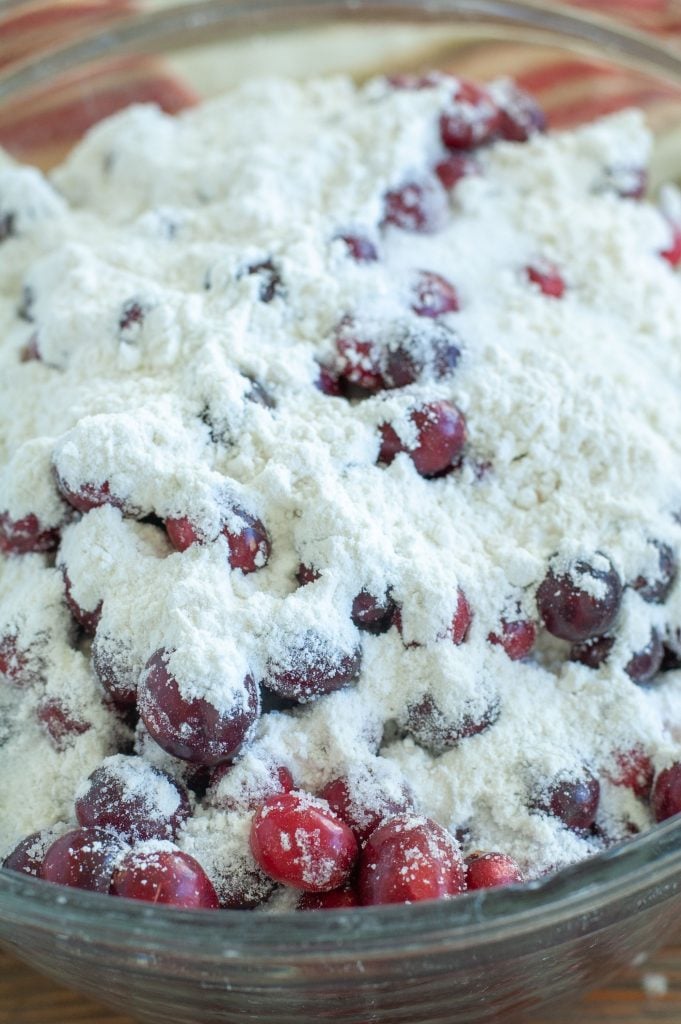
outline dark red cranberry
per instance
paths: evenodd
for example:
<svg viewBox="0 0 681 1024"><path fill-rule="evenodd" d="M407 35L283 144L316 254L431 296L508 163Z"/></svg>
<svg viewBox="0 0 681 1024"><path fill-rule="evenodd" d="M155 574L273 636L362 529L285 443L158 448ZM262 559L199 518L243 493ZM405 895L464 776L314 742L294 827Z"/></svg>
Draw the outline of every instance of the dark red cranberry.
<svg viewBox="0 0 681 1024"><path fill-rule="evenodd" d="M56 838L55 830L50 828L33 833L20 842L16 848L6 857L2 863L3 868L36 877L40 877L41 867L46 850L50 847Z"/></svg>
<svg viewBox="0 0 681 1024"><path fill-rule="evenodd" d="M496 701L491 701L482 712L461 711L456 717L446 715L431 695L426 695L417 702L408 706L406 719L405 730L419 745L435 754L439 754L455 746L464 739L480 734L490 728L499 719L500 707Z"/></svg>
<svg viewBox="0 0 681 1024"><path fill-rule="evenodd" d="M578 777L565 774L553 780L535 801L534 807L558 819L569 829L576 832L584 832L590 829L594 822L600 798L600 786L597 780L586 767Z"/></svg>
<svg viewBox="0 0 681 1024"><path fill-rule="evenodd" d="M411 309L418 315L432 318L436 318L448 313L457 312L460 308L457 292L451 284L442 276L433 272L425 271L418 271L411 285L412 299Z"/></svg>
<svg viewBox="0 0 681 1024"><path fill-rule="evenodd" d="M377 261L379 257L377 248L372 241L365 236L354 234L342 234L337 237L345 244L349 256L357 262L364 263Z"/></svg>
<svg viewBox="0 0 681 1024"><path fill-rule="evenodd" d="M339 378L335 372L329 368L324 366L320 366L315 385L319 391L326 395L334 397L338 397L342 396L342 390Z"/></svg>
<svg viewBox="0 0 681 1024"><path fill-rule="evenodd" d="M661 639L657 631L653 630L648 644L640 651L634 654L625 667L626 672L634 682L640 685L644 685L651 682L660 670L664 655L664 647Z"/></svg>
<svg viewBox="0 0 681 1024"><path fill-rule="evenodd" d="M187 517L179 517L166 519L165 525L168 536L173 546L179 551L186 551L193 543L204 543L198 530Z"/></svg>
<svg viewBox="0 0 681 1024"><path fill-rule="evenodd" d="M544 295L557 299L562 298L565 292L565 282L559 270L554 264L547 260L543 260L530 265L526 268L527 278L533 283L538 286Z"/></svg>
<svg viewBox="0 0 681 1024"><path fill-rule="evenodd" d="M358 852L357 842L352 831L322 803L307 794L295 792L271 797L264 802L253 818L250 836L250 847L256 862L265 873L276 881L310 892L324 892L339 888L347 881L356 861Z"/></svg>
<svg viewBox="0 0 681 1024"><path fill-rule="evenodd" d="M546 116L540 106L532 96L514 84L508 84L500 101L500 114L499 133L504 140L515 142L525 142L534 135L545 131L547 126Z"/></svg>
<svg viewBox="0 0 681 1024"><path fill-rule="evenodd" d="M19 645L17 636L8 634L0 637L0 676L16 686L23 686L32 681L32 676L27 655Z"/></svg>
<svg viewBox="0 0 681 1024"><path fill-rule="evenodd" d="M392 340L385 354L385 363L383 369L384 386L390 388L400 388L424 379L432 378L437 380L445 378L452 374L457 365L461 354L459 338L452 329L441 323L432 323L422 331L414 332L404 332Z"/></svg>
<svg viewBox="0 0 681 1024"><path fill-rule="evenodd" d="M177 848L166 848L166 844L156 850L152 843L148 848L142 847L129 851L119 861L111 879L110 891L112 895L133 899L194 909L218 909L220 904L212 883L199 863L192 857Z"/></svg>
<svg viewBox="0 0 681 1024"><path fill-rule="evenodd" d="M467 80L460 80L448 107L440 119L440 132L443 144L449 149L458 150L469 150L490 141L499 131L501 123L501 115L498 107L487 90L483 87Z"/></svg>
<svg viewBox="0 0 681 1024"><path fill-rule="evenodd" d="M507 855L495 852L472 855L467 860L467 871L466 875L467 889L470 891L488 888L494 888L514 884L522 883L524 879L522 872L514 859Z"/></svg>
<svg viewBox="0 0 681 1024"><path fill-rule="evenodd" d="M497 633L490 633L487 638L492 645L500 645L511 660L519 660L528 656L535 644L537 632L535 624L531 620L523 619L509 621L501 619L501 631Z"/></svg>
<svg viewBox="0 0 681 1024"><path fill-rule="evenodd" d="M109 891L114 867L124 848L118 839L105 829L97 828L78 828L70 831L53 842L46 852L41 866L40 878L53 883L105 893Z"/></svg>
<svg viewBox="0 0 681 1024"><path fill-rule="evenodd" d="M595 669L599 668L608 658L614 644L614 637L608 635L595 637L581 643L573 645L570 652L570 660L574 662L578 662L585 665L590 668Z"/></svg>
<svg viewBox="0 0 681 1024"><path fill-rule="evenodd" d="M283 697L293 699L303 703L343 688L358 677L361 667L361 647L349 652L333 647L329 640L322 635L307 631L294 639L289 649L282 658L269 660L263 684L269 689Z"/></svg>
<svg viewBox="0 0 681 1024"><path fill-rule="evenodd" d="M454 645L460 645L466 640L472 620L472 612L468 601L460 586L457 590L457 602L451 624L449 634Z"/></svg>
<svg viewBox="0 0 681 1024"><path fill-rule="evenodd" d="M140 758L117 755L106 759L89 777L86 783L80 788L75 805L76 816L80 825L86 827L98 826L111 829L128 840L173 839L182 825L189 817L191 808L186 790L167 773Z"/></svg>
<svg viewBox="0 0 681 1024"><path fill-rule="evenodd" d="M465 890L465 867L458 845L452 836L431 819L401 815L388 820L372 833L368 839L361 854L358 878L358 891L362 905L409 903L458 895Z"/></svg>
<svg viewBox="0 0 681 1024"><path fill-rule="evenodd" d="M371 336L371 332L360 327L353 317L345 316L335 330L335 341L338 354L338 371L341 378L350 384L358 387L370 393L382 390L386 385L383 373L384 356L380 345Z"/></svg>
<svg viewBox="0 0 681 1024"><path fill-rule="evenodd" d="M657 549L658 561L658 569L651 580L641 574L633 582L631 586L643 600L649 603L661 604L666 601L676 581L678 573L678 560L674 549L668 544L658 541L653 541L652 545Z"/></svg>
<svg viewBox="0 0 681 1024"><path fill-rule="evenodd" d="M57 472L56 479L59 492L70 505L82 513L86 513L91 510L109 504L126 512L126 507L124 501L111 493L108 480L100 484L90 483L84 483L75 488L70 487Z"/></svg>
<svg viewBox="0 0 681 1024"><path fill-rule="evenodd" d="M406 231L417 233L435 233L444 226L448 211L446 194L436 177L431 180L407 182L398 188L390 190L385 194L383 226L391 225Z"/></svg>
<svg viewBox="0 0 681 1024"><path fill-rule="evenodd" d="M681 262L681 226L670 224L671 237L671 241L667 248L660 252L660 256L666 260L675 269Z"/></svg>
<svg viewBox="0 0 681 1024"><path fill-rule="evenodd" d="M300 563L296 574L296 578L300 586L304 586L314 582L321 577L321 573L316 568Z"/></svg>
<svg viewBox="0 0 681 1024"><path fill-rule="evenodd" d="M85 610L76 602L72 594L72 584L66 569L62 567L63 576L65 589L64 594L66 603L73 617L88 635L94 635L101 617L102 607L102 602L101 600L93 610Z"/></svg>
<svg viewBox="0 0 681 1024"><path fill-rule="evenodd" d="M611 562L603 555L598 552L594 564L578 559L571 563L564 573L551 569L537 590L537 606L541 617L549 632L562 639L577 642L605 634L613 624L619 612L622 594L621 581Z"/></svg>
<svg viewBox="0 0 681 1024"><path fill-rule="evenodd" d="M642 747L638 746L629 750L616 752L613 756L614 766L606 772L606 776L613 785L624 787L632 790L639 799L646 800L650 797L655 774L654 767L651 759Z"/></svg>
<svg viewBox="0 0 681 1024"><path fill-rule="evenodd" d="M11 518L8 512L0 513L0 552L8 555L19 554L51 552L58 547L60 539L60 531L56 528L44 528L36 516L31 513L17 520Z"/></svg>
<svg viewBox="0 0 681 1024"><path fill-rule="evenodd" d="M466 440L466 428L464 416L453 404L443 400L429 403L416 407L409 415L417 430L417 444L412 448L407 448L391 424L384 424L380 427L382 439L379 455L379 461L387 465L391 464L397 454L406 451L411 459L418 473L426 478L436 476L453 467L462 453Z"/></svg>
<svg viewBox="0 0 681 1024"><path fill-rule="evenodd" d="M130 334L141 327L145 318L145 310L141 302L136 299L131 299L126 302L123 307L120 315L118 327L121 334Z"/></svg>
<svg viewBox="0 0 681 1024"><path fill-rule="evenodd" d="M353 886L348 885L344 887L326 892L301 892L297 905L297 909L303 911L332 910L349 908L359 906L359 899Z"/></svg>
<svg viewBox="0 0 681 1024"><path fill-rule="evenodd" d="M246 676L241 685L233 688L234 704L230 710L220 710L204 697L185 698L176 679L168 668L169 651L159 650L149 660L140 681L138 706L142 719L153 739L166 751L176 757L197 764L216 765L233 759L247 739L259 715L259 697L257 688L251 676ZM221 703L226 701L228 691L220 694Z"/></svg>
<svg viewBox="0 0 681 1024"><path fill-rule="evenodd" d="M227 509L226 521L219 532L227 541L229 552L229 564L234 569L240 569L245 573L253 572L267 564L271 548L269 537L262 522L249 514L238 505L233 505ZM166 519L166 530L173 546L179 551L183 551L195 543L204 544L217 538L209 538L204 536L188 517L179 517Z"/></svg>
<svg viewBox="0 0 681 1024"><path fill-rule="evenodd" d="M135 706L137 698L137 690L140 668L128 646L124 643L101 635L99 629L95 636L92 647L92 658L94 671L105 690L117 706L124 707Z"/></svg>
<svg viewBox="0 0 681 1024"><path fill-rule="evenodd" d="M385 788L372 783L371 790L371 803L362 798L362 786L353 789L348 779L340 777L331 781L324 786L318 795L328 803L334 813L352 829L360 843L364 842L369 836L385 819L412 809L412 799L405 786L398 796L386 794Z"/></svg>
<svg viewBox="0 0 681 1024"><path fill-rule="evenodd" d="M464 177L480 174L480 166L470 154L461 152L453 152L438 162L434 169L436 175L445 189L451 191Z"/></svg>
<svg viewBox="0 0 681 1024"><path fill-rule="evenodd" d="M377 635L387 632L393 623L396 605L387 592L380 599L363 589L353 600L351 617L354 624L358 629Z"/></svg>
<svg viewBox="0 0 681 1024"><path fill-rule="evenodd" d="M63 751L71 744L76 736L82 735L91 729L91 723L80 718L57 697L44 697L37 707L37 718L46 731L57 751Z"/></svg>
<svg viewBox="0 0 681 1024"><path fill-rule="evenodd" d="M272 259L267 259L249 265L246 270L247 275L257 275L260 281L259 296L260 301L267 304L284 294L284 288L280 270Z"/></svg>
<svg viewBox="0 0 681 1024"><path fill-rule="evenodd" d="M659 772L655 780L651 800L651 808L656 821L660 822L679 814L681 810L681 762L677 762Z"/></svg>

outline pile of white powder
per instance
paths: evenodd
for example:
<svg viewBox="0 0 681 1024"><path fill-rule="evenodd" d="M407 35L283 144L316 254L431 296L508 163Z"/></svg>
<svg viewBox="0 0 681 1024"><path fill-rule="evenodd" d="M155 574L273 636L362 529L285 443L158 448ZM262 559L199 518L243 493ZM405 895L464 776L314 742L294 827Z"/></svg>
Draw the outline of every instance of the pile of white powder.
<svg viewBox="0 0 681 1024"><path fill-rule="evenodd" d="M532 807L533 795L562 773L579 775L586 764L601 782L600 832L615 838L651 825L650 809L628 789L607 782L617 753L642 746L658 770L681 757L681 672L667 671L648 689L634 684L623 668L657 628L663 636L681 627L681 585L659 606L625 589L612 657L597 671L568 660L569 645L540 633L536 657L516 663L487 639L505 617L537 617L534 596L553 554L588 559L605 552L625 582L655 571L655 541L681 547L681 283L659 253L670 244L670 226L653 206L621 198L605 187L611 169L645 166L651 142L638 112L620 114L577 131L494 145L476 154L482 173L464 178L450 194L447 224L434 235L380 227L385 191L421 177L442 155L437 121L452 84L411 92L337 79L311 82L262 81L174 118L148 105L131 108L96 127L49 180L0 156L0 211L12 210L14 235L0 245L0 511L63 529L58 555L0 556L0 636L17 637L38 679L24 688L0 681L0 855L33 830L73 820L73 794L103 758L131 744L132 736L104 705L86 642L80 641L63 600L62 565L67 568L75 601L87 611L103 602L97 643L121 650L136 672L159 648L174 651L172 668L185 692L224 704L248 672L256 679L307 630L343 651L363 650L359 682L297 709L265 713L242 760L196 807L178 843L202 862L224 899L240 885L255 899L270 891L248 853L249 799L272 790L275 768L288 767L298 787L315 792L334 777L349 775L368 804L408 783L418 810L463 836L470 847L513 855L530 878L577 860L600 847ZM409 293L415 272L442 274L457 289L461 310L441 318L459 337L462 354L454 374L354 402L324 394L315 386L321 364L334 365L334 329L343 318L415 324ZM273 546L267 566L247 575L229 569L225 539L176 553L159 525L137 521L109 504L79 517L63 503L55 487L55 470L70 488L106 481L128 509L159 518L188 516L208 534L217 532L224 492L264 523ZM469 443L461 469L441 479L422 479L405 453L388 467L377 465L381 422L405 423L415 401L452 401L466 415ZM493 726L437 756L404 734L406 708L428 694L454 718L499 710ZM350 619L353 598L363 589L401 605L402 627L378 636L358 632ZM56 747L35 712L46 696L58 699L87 728ZM553 300L529 282L524 268L544 259L557 264L566 282L565 296ZM469 636L459 647L447 635L461 587L473 612ZM182 778L187 772L138 728L136 752ZM379 249L376 263L355 262L339 234L366 235ZM270 302L261 301L262 263L275 265L280 281ZM319 580L300 588L294 577L300 562L321 571ZM270 405L251 400L254 380L272 397ZM41 360L20 359L34 335ZM32 323L17 315L28 294Z"/></svg>

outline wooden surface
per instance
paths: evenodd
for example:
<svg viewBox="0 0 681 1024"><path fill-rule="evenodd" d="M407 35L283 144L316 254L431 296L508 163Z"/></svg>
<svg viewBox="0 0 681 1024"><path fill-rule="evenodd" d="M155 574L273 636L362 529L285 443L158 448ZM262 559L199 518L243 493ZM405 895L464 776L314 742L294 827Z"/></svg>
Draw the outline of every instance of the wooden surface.
<svg viewBox="0 0 681 1024"><path fill-rule="evenodd" d="M607 987L592 994L579 1004L537 1019L531 1024L681 1024L681 945L663 951L646 963L623 974ZM105 1009L42 978L33 971L0 952L0 1024L135 1024L130 1018Z"/></svg>

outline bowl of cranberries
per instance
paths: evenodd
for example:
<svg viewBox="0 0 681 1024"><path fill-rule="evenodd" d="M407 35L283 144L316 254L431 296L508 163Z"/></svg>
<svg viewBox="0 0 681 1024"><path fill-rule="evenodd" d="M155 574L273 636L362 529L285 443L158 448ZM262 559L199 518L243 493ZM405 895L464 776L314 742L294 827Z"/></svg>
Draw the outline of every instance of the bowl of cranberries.
<svg viewBox="0 0 681 1024"><path fill-rule="evenodd" d="M323 1019L359 1023L520 1020L546 1003L571 1000L673 935L681 908L681 366L681 192L671 182L680 175L681 61L644 33L537 3L323 3L208 3L157 9L48 4L0 15L0 99L0 944L41 971L149 1024Z"/></svg>

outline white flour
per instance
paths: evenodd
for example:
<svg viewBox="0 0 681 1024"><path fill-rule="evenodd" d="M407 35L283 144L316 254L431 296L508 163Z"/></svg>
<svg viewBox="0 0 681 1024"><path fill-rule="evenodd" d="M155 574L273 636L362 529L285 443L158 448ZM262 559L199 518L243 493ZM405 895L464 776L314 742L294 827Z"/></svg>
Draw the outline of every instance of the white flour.
<svg viewBox="0 0 681 1024"><path fill-rule="evenodd" d="M622 668L657 628L662 634L681 626L681 585L659 606L626 589L611 659L597 671L567 660L568 645L540 634L536 659L515 663L486 637L520 614L536 618L534 594L554 553L565 561L605 553L625 582L654 571L657 541L681 546L681 283L658 253L670 244L670 226L654 208L602 191L607 169L644 165L651 142L637 112L625 113L572 133L489 147L478 155L483 174L466 178L453 190L445 229L431 235L379 228L384 192L420 177L442 157L437 119L449 90L394 91L377 81L359 90L338 78L301 85L284 81L245 84L237 93L172 119L151 107L134 107L98 126L48 182L34 171L8 166L0 176L0 209L12 208L15 234L0 246L0 511L64 531L56 563L67 568L76 604L90 612L103 602L97 646L124 653L134 676L161 647L173 651L171 667L186 698L203 696L228 710L249 672L258 680L306 631L341 654L363 649L358 683L294 711L265 713L243 762L213 789L177 841L203 864L224 898L241 887L254 900L270 891L247 849L249 777L256 796L269 792L275 767L289 768L297 786L312 791L353 770L368 804L407 781L418 810L469 836L470 848L510 853L531 877L580 859L599 847L530 807L535 793L561 773L578 774L585 763L603 782L598 823L614 838L651 824L649 810L628 791L603 781L616 752L643 745L658 769L681 757L681 672L667 672L648 690L634 684ZM61 598L63 577L49 555L0 558L0 636L14 636L41 680L29 686L0 685L0 853L34 830L73 817L73 796L83 780L128 734L109 712ZM317 391L318 363L334 362L333 328L347 315L431 327L409 310L413 274L434 270L455 285L461 308L440 321L456 330L463 351L455 373L353 403ZM221 495L263 521L273 545L267 566L247 575L228 569L226 540L175 552L163 531L106 505L79 518L58 496L52 466L70 489L105 482L124 509L160 518L187 516L208 536L219 532ZM469 443L462 469L440 480L423 479L404 453L388 468L377 465L380 423L390 420L406 444L415 441L408 414L415 401L452 400L467 416ZM494 726L436 757L403 734L407 707L428 695L453 719L499 714ZM380 597L389 589L402 611L402 633L360 634L350 620L352 600L363 588ZM65 702L90 728L56 748L35 715L45 692ZM545 258L558 265L567 285L564 299L551 299L529 282L524 268ZM474 614L468 638L458 647L446 636L461 586ZM338 234L366 234L379 249L378 262L355 263ZM137 752L181 777L187 771L145 736ZM260 301L267 271L248 273L248 267L270 262L281 278L271 302ZM294 577L300 562L321 571L319 580L299 588ZM16 316L24 288L30 289L32 324ZM251 400L254 380L272 396L275 407ZM19 361L35 333L41 361Z"/></svg>

